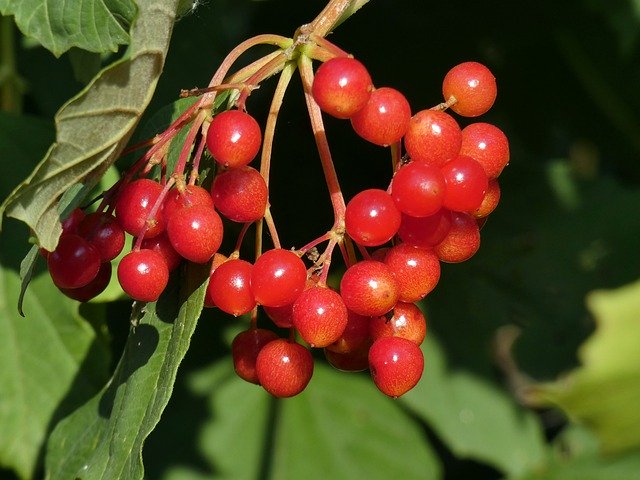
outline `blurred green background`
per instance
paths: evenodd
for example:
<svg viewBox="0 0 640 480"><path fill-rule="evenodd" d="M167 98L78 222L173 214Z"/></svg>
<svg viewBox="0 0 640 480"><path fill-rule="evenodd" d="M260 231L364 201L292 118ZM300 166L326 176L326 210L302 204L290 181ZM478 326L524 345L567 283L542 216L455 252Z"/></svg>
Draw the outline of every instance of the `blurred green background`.
<svg viewBox="0 0 640 480"><path fill-rule="evenodd" d="M529 385L553 381L583 363L580 346L594 333L598 311L584 301L592 290L617 288L640 279L640 2L631 0L508 2L491 0L435 2L372 0L328 38L366 64L377 86L392 86L405 93L415 111L440 103L442 78L450 67L467 59L483 62L493 70L500 88L494 108L481 119L500 126L510 139L511 162L501 177L502 201L482 231L482 248L472 260L459 265L444 265L441 283L423 304L430 323L426 371L420 387L402 402L383 399L362 375L334 374L319 370L306 397L285 402L272 401L256 387L241 385L230 374L229 340L240 322L205 310L177 380L174 396L143 452L148 479L259 478L429 478L489 480L501 478L640 479L640 424L635 423L640 374L633 358L619 358L630 370L611 392L605 381L620 372L616 367L603 373L583 395L606 396L624 392L618 419L621 435L632 437L622 448L611 448L611 440L593 435L608 429L578 391L575 398L527 394ZM205 0L177 23L163 74L147 117L176 99L181 89L205 86L224 55L239 42L259 32L292 35L296 27L312 19L324 2ZM330 228L332 215L297 79L285 102L276 137L270 199L284 246L300 246ZM61 59L17 39L17 67L26 84L21 120L1 119L2 196L27 175L53 138L52 118L58 108L83 87L65 54ZM388 152L362 142L345 122L328 119L327 131L346 200L363 188L387 186L389 179ZM79 314L96 324L114 366L128 334L129 302L120 300L101 306L83 306ZM618 338L640 342L640 310L634 290L619 310L615 298L598 322L626 317L629 322L594 359L596 366L617 355ZM2 267L14 270L28 249L25 230L8 220L2 239ZM247 108L264 120L274 79L252 94ZM565 406L570 418L550 407L548 401ZM0 478L16 478L9 469L0 471ZM476 420L467 431L455 422L468 426L470 415Z"/></svg>

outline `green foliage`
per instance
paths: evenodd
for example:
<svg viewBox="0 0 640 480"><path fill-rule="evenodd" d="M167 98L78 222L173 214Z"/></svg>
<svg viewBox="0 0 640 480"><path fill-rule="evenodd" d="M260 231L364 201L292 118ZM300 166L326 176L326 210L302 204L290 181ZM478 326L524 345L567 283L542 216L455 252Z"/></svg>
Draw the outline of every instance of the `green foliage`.
<svg viewBox="0 0 640 480"><path fill-rule="evenodd" d="M512 162L503 175L502 202L483 230L483 244L477 256L465 265L444 265L441 283L423 304L429 320L424 379L411 393L394 401L377 392L367 374L336 373L318 356L310 387L297 398L277 400L235 376L230 356L230 340L244 321L202 309L206 268L177 272L169 289L156 304L130 306L115 284L91 303L80 307L59 293L43 270L36 246L22 266L33 233L42 247L54 248L59 234L60 195L72 206L82 202L99 181L102 189L114 183L124 162L113 164L127 143L152 137L185 109L194 99L175 100L180 89L205 86L227 50L252 34L270 32L288 34L314 16L318 6L290 0L193 2L182 0L96 1L0 0L2 15L12 15L27 39L55 53L17 43L15 65L3 51L0 80L18 73L25 79L25 114L0 113L0 211L23 222L5 219L0 246L0 467L13 478L202 480L206 479L371 478L509 480L640 480L638 317L640 167L637 131L640 96L632 79L638 78L638 2L541 2L526 19L514 25L517 7L500 2L371 2L330 38L369 66L377 85L392 85L406 92L414 105L429 106L440 102L440 77L453 63L473 57L494 65L501 93L489 121L504 127L512 146ZM271 201L283 241L292 245L321 226L327 190L318 172L300 174L300 164L312 164L316 157L300 96L288 95L276 137ZM350 137L344 124L326 123L344 190L380 186L388 180L387 156ZM266 119L271 83L253 92L248 105ZM117 51L121 44L128 50L101 70L102 54ZM170 145L169 161L176 162L185 131ZM521 332L515 344L504 342L504 331ZM455 17L455 36L450 23L428 20ZM27 290L21 290L21 276L32 280ZM22 291L24 319L16 309ZM543 16L549 30L538 29Z"/></svg>

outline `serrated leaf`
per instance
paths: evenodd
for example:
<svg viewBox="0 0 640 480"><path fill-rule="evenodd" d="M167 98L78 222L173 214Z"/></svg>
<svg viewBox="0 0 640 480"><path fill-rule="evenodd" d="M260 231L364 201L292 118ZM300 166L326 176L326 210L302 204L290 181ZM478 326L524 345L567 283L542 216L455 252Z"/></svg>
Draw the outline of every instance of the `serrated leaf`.
<svg viewBox="0 0 640 480"><path fill-rule="evenodd" d="M33 38L58 57L74 46L88 51L101 53L111 51L116 51L119 45L126 44L129 40L128 29L135 19L136 5L133 0L78 0L69 2L54 0L0 0L0 14L5 15L13 15L18 26L25 36Z"/></svg>
<svg viewBox="0 0 640 480"><path fill-rule="evenodd" d="M0 423L2 430L0 437L0 465L5 468L11 468L23 479L33 478L39 463L46 438L54 424L61 418L96 392L107 378L108 356L106 348L96 340L96 335L89 324L79 316L77 303L65 298L52 283L47 274L41 274L34 279L30 290L25 293L24 304L27 318L20 317L16 309L21 280L13 269L1 268L0 273L0 328L3 333L0 337L0 386Z"/></svg>
<svg viewBox="0 0 640 480"><path fill-rule="evenodd" d="M209 267L190 265L185 278L175 278L156 304L146 305L146 312L137 326L133 327L126 344L125 350L112 379L101 392L59 424L49 439L46 460L47 479L111 479L116 478L143 479L142 447L147 437L155 427L171 395L178 368L187 350L203 305Z"/></svg>
<svg viewBox="0 0 640 480"><path fill-rule="evenodd" d="M463 371L457 372L447 371L443 353L433 337L428 337L423 344L425 359L425 373L418 385L398 400L413 411L428 424L453 453L462 458L469 458L491 465L508 475L516 476L533 469L544 462L545 443L539 422L533 414L518 406L512 398L482 378Z"/></svg>
<svg viewBox="0 0 640 480"><path fill-rule="evenodd" d="M617 453L640 448L640 411L637 407L640 402L640 307L640 281L617 289L594 291L587 296L587 305L593 314L597 325L596 331L581 347L579 351L582 366L553 382L534 386L529 394L531 401L543 405L553 405L559 407L573 420L587 426L595 432L605 453Z"/></svg>
<svg viewBox="0 0 640 480"><path fill-rule="evenodd" d="M55 250L61 229L56 203L60 196L73 185L82 182L86 184L83 194L87 194L117 157L127 142L151 98L161 72L170 38L178 0L139 0L139 15L131 31L131 43L129 53L126 58L107 67L77 96L64 105L56 115L57 139L45 157L24 182L16 188L0 207L0 215L4 213L25 222L33 229L40 245L48 250Z"/></svg>

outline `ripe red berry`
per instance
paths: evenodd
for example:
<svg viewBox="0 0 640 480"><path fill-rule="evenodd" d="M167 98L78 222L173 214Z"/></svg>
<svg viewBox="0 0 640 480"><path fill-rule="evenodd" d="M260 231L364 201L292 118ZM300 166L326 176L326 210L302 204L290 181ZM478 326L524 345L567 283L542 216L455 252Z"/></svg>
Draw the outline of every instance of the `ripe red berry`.
<svg viewBox="0 0 640 480"><path fill-rule="evenodd" d="M218 252L213 255L210 268L210 272L209 285L211 280L211 277L217 268L228 260L228 257ZM208 287L205 293L204 306L209 308L216 307L215 303L211 295L211 289Z"/></svg>
<svg viewBox="0 0 640 480"><path fill-rule="evenodd" d="M181 255L176 252L167 235L166 229L165 231L158 235L151 238L144 238L140 244L141 249L146 249L153 250L161 254L165 261L166 261L169 272L171 272L179 266L183 259Z"/></svg>
<svg viewBox="0 0 640 480"><path fill-rule="evenodd" d="M358 314L365 316L374 316L383 315L390 311L397 302L399 294L398 287L391 269L384 263L373 260L363 260L353 265L346 270L341 280L340 287L340 293L347 308Z"/></svg>
<svg viewBox="0 0 640 480"><path fill-rule="evenodd" d="M208 190L200 186L194 185L187 185L182 189L174 188L169 192L165 198L163 208L163 212L165 223L168 224L170 218L184 208L202 204L207 205L213 208L214 206L213 200Z"/></svg>
<svg viewBox="0 0 640 480"><path fill-rule="evenodd" d="M369 368L368 355L370 342L366 342L364 345L357 349L343 353L336 352L327 348L323 350L328 363L337 370L345 372L361 372Z"/></svg>
<svg viewBox="0 0 640 480"><path fill-rule="evenodd" d="M451 226L451 212L443 208L432 215L425 217L414 217L406 215L402 215L401 225L398 231L398 236L404 243L419 247L429 248L434 246L441 242L446 236Z"/></svg>
<svg viewBox="0 0 640 480"><path fill-rule="evenodd" d="M488 187L488 181L486 173L480 164L470 157L461 154L444 164L441 168L446 183L446 187L443 202L443 206L449 210L467 212L475 211L481 204Z"/></svg>
<svg viewBox="0 0 640 480"><path fill-rule="evenodd" d="M338 57L325 61L316 71L312 87L312 93L315 101L323 111L337 118L344 119L350 118L365 106L373 90L373 84L370 76L365 66L356 59L348 57Z"/></svg>
<svg viewBox="0 0 640 480"><path fill-rule="evenodd" d="M76 208L71 211L67 217L61 222L62 226L63 233L77 233L77 228L79 224L86 216L84 211L80 208Z"/></svg>
<svg viewBox="0 0 640 480"><path fill-rule="evenodd" d="M169 274L166 263L161 254L151 250L134 250L125 255L119 263L117 272L118 280L124 292L135 300L145 302L151 302L156 301L164 290L168 282Z"/></svg>
<svg viewBox="0 0 640 480"><path fill-rule="evenodd" d="M182 209L179 215L172 216L167 226L167 235L173 247L182 257L195 263L204 263L208 262L221 245L223 236L223 225L220 217L212 206L201 204Z"/></svg>
<svg viewBox="0 0 640 480"><path fill-rule="evenodd" d="M293 303L302 292L305 286L307 278L306 265L294 252L284 249L272 249L265 252L255 261L251 276L251 288L257 302L261 305L269 307L278 307Z"/></svg>
<svg viewBox="0 0 640 480"><path fill-rule="evenodd" d="M343 333L347 324L347 309L340 295L326 286L314 286L303 291L294 302L292 312L292 323L304 341L312 347L317 348L325 347L336 341Z"/></svg>
<svg viewBox="0 0 640 480"><path fill-rule="evenodd" d="M370 322L370 334L373 341L382 337L401 337L411 341L418 345L422 343L426 335L427 327L426 320L421 310L413 303L398 302L393 311L393 315L381 316L372 318Z"/></svg>
<svg viewBox="0 0 640 480"><path fill-rule="evenodd" d="M256 301L250 287L252 264L242 259L230 259L217 267L211 275L207 289L208 293L214 304L223 311L234 316L242 315L251 311L256 304Z"/></svg>
<svg viewBox="0 0 640 480"><path fill-rule="evenodd" d="M163 231L165 227L165 223L161 206L156 215L152 218L148 218L151 211L162 192L163 188L158 182L146 178L142 178L134 181L126 185L119 194L115 206L115 215L122 228L128 233L134 236L138 236L145 226L145 221L148 227L145 233L145 238L157 235Z"/></svg>
<svg viewBox="0 0 640 480"><path fill-rule="evenodd" d="M265 180L256 169L248 166L229 169L216 176L211 191L215 206L222 215L235 222L253 222L263 217L266 209L268 197L268 190Z"/></svg>
<svg viewBox="0 0 640 480"><path fill-rule="evenodd" d="M100 268L100 255L97 249L85 239L75 234L62 234L56 249L48 255L47 260L48 270L55 285L59 288L77 288L85 286L95 278Z"/></svg>
<svg viewBox="0 0 640 480"><path fill-rule="evenodd" d="M439 258L432 249L417 247L404 243L399 243L388 250L383 262L388 265L395 277L399 294L399 302L415 302L421 300L435 288L440 278L441 271Z"/></svg>
<svg viewBox="0 0 640 480"><path fill-rule="evenodd" d="M304 390L313 376L313 358L308 349L297 343L284 339L276 339L263 346L256 359L256 372L259 383L266 391L276 397L283 398L295 396Z"/></svg>
<svg viewBox="0 0 640 480"><path fill-rule="evenodd" d="M396 398L411 390L419 381L422 375L424 367L424 358L420 347L410 340L399 337L383 337L374 341L369 351L369 366L372 378L379 390L388 396Z"/></svg>
<svg viewBox="0 0 640 480"><path fill-rule="evenodd" d="M497 127L488 123L478 122L466 126L462 131L462 144L460 148L460 154L472 157L482 165L486 173L489 178L497 178L509 162L510 158L509 142L505 134Z"/></svg>
<svg viewBox="0 0 640 480"><path fill-rule="evenodd" d="M227 110L214 116L207 131L206 141L208 149L213 157L219 164L229 167L238 167L247 165L256 157L262 142L262 135L260 127L254 117L245 112L238 110Z"/></svg>
<svg viewBox="0 0 640 480"><path fill-rule="evenodd" d="M473 256L478 250L480 246L480 234L479 227L474 217L469 214L460 212L451 212L451 227L447 235L434 249L441 261L449 263L459 263L467 260Z"/></svg>
<svg viewBox="0 0 640 480"><path fill-rule="evenodd" d="M347 322L343 332L339 338L329 345L324 349L339 353L346 353L359 350L364 347L368 348L370 337L369 332L371 317L360 315L348 310Z"/></svg>
<svg viewBox="0 0 640 480"><path fill-rule="evenodd" d="M263 346L272 341L278 339L277 334L271 330L258 328L251 328L240 333L234 338L232 345L232 355L235 371L238 376L249 383L260 384L256 372L256 360L259 353Z"/></svg>
<svg viewBox="0 0 640 480"><path fill-rule="evenodd" d="M382 245L390 240L397 232L400 225L401 215L392 198L386 191L379 189L367 189L355 195L346 206L345 219L345 225L348 235L358 244L369 247Z"/></svg>
<svg viewBox="0 0 640 480"><path fill-rule="evenodd" d="M351 123L354 130L360 137L374 144L381 146L388 146L401 140L407 130L411 113L410 105L402 93L390 87L384 87L374 90L364 107L357 113L351 117Z"/></svg>
<svg viewBox="0 0 640 480"><path fill-rule="evenodd" d="M470 213L477 219L485 218L495 210L499 202L501 194L499 183L497 179L491 179L488 184L488 189L479 208Z"/></svg>
<svg viewBox="0 0 640 480"><path fill-rule="evenodd" d="M448 160L458 155L462 141L462 132L456 120L446 112L435 110L422 110L411 117L404 139L404 145L407 152L414 162L423 162L438 167L442 166Z"/></svg>
<svg viewBox="0 0 640 480"><path fill-rule="evenodd" d="M112 271L112 266L110 262L105 262L100 265L99 270L95 278L85 285L78 288L61 288L60 290L68 297L80 302L86 302L94 298L104 291L110 282Z"/></svg>
<svg viewBox="0 0 640 480"><path fill-rule="evenodd" d="M426 163L414 161L400 168L393 177L391 185L391 196L396 206L401 212L414 217L422 217L431 215L437 212L442 206L446 185L442 172L437 168Z"/></svg>
<svg viewBox="0 0 640 480"><path fill-rule="evenodd" d="M120 253L124 247L126 234L114 216L105 212L95 212L88 215L77 225L77 233L91 243L97 250L100 256L102 262L108 262L116 258Z"/></svg>
<svg viewBox="0 0 640 480"><path fill-rule="evenodd" d="M497 89L495 77L486 66L477 62L464 62L453 67L445 76L443 81L442 90L445 101L449 101L450 97L455 97L456 103L451 106L452 110L460 115L468 117L475 117L486 113L493 105L497 95Z"/></svg>

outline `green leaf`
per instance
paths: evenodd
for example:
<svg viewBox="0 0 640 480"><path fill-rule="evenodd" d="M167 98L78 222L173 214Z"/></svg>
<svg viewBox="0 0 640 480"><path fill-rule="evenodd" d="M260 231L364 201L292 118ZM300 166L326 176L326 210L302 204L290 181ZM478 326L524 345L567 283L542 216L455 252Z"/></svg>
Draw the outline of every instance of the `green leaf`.
<svg viewBox="0 0 640 480"><path fill-rule="evenodd" d="M581 347L579 351L582 366L554 382L536 385L530 392L531 401L543 405L554 405L559 407L573 420L589 427L598 435L603 452L608 453L617 453L640 447L640 365L640 281L616 289L592 291L587 298L587 306L593 314L597 325L596 331Z"/></svg>
<svg viewBox="0 0 640 480"><path fill-rule="evenodd" d="M24 308L28 318L20 317L16 309L20 287L20 280L14 270L2 268L0 272L0 328L3 333L0 337L0 386L0 423L2 430L0 437L0 465L5 468L12 468L22 479L33 478L39 463L46 438L57 421L86 400L97 391L107 378L108 356L106 348L96 340L96 335L89 324L78 315L78 304L63 296L53 284L47 274L41 274L34 279L24 298Z"/></svg>
<svg viewBox="0 0 640 480"><path fill-rule="evenodd" d="M80 0L69 2L53 0L0 0L0 14L5 15L14 15L16 23L25 36L34 38L43 46L57 56L74 47L97 53L117 50L118 46L129 42L128 30L134 19L136 12L136 6L134 0Z"/></svg>
<svg viewBox="0 0 640 480"><path fill-rule="evenodd" d="M142 447L147 437L155 427L171 396L178 368L187 350L203 305L209 266L192 266L188 269L186 278L174 278L157 303L146 305L146 312L138 325L132 328L122 357L112 379L101 392L59 424L50 437L46 460L46 468L49 479L143 479Z"/></svg>
<svg viewBox="0 0 640 480"><path fill-rule="evenodd" d="M56 246L61 230L57 205L58 198L73 185L82 182L88 187L83 190L83 195L87 194L117 157L127 142L152 96L161 72L170 38L178 0L142 0L138 2L139 16L131 31L131 44L128 57L106 68L77 96L64 105L56 115L57 139L45 157L24 182L16 188L0 207L0 212L23 221L33 229L40 245L48 250L53 250Z"/></svg>
<svg viewBox="0 0 640 480"><path fill-rule="evenodd" d="M455 372L447 371L443 352L432 337L428 337L423 345L425 357L425 373L418 385L399 399L428 424L454 454L462 458L468 458L492 465L506 474L516 476L535 468L544 462L545 444L540 425L534 414L519 407L511 397L485 380L463 371Z"/></svg>
<svg viewBox="0 0 640 480"><path fill-rule="evenodd" d="M188 454L196 459L183 463L172 463L163 470L155 466L153 478L180 480L209 478L238 480L259 478L272 479L355 479L386 480L391 478L435 480L441 478L440 464L419 424L406 414L397 402L386 397L377 390L367 374L349 374L333 370L321 360L316 361L314 376L305 391L293 398L279 400L270 396L260 387L243 381L235 375L231 358L226 356L209 367L190 374L185 381L188 389L176 398L166 420L154 434L158 436L150 447L149 461L157 464L167 457L175 444L196 446ZM179 427L194 424L194 415L205 420L195 423L196 435L187 426L187 433ZM204 418L202 412L202 399L206 401Z"/></svg>

